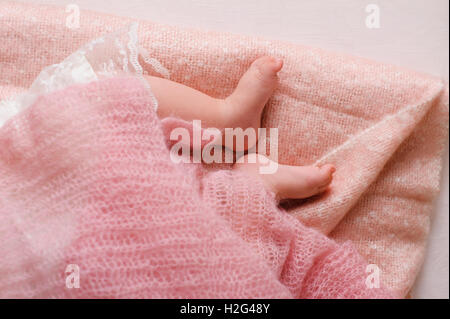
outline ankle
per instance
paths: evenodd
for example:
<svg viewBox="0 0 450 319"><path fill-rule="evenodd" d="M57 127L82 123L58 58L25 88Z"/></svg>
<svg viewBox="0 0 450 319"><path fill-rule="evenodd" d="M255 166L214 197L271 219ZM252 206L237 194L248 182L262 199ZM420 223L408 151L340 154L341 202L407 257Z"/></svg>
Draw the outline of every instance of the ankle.
<svg viewBox="0 0 450 319"><path fill-rule="evenodd" d="M238 114L237 113L236 103L234 102L232 98L228 97L219 101L220 105L219 107L220 109L222 127L220 129L240 127L240 123Z"/></svg>

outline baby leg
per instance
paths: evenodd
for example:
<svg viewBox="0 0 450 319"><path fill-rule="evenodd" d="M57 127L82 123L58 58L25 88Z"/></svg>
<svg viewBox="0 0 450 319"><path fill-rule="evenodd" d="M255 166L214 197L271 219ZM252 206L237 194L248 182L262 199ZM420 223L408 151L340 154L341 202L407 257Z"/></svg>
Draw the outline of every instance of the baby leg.
<svg viewBox="0 0 450 319"><path fill-rule="evenodd" d="M164 79L155 77L147 77L154 93L159 102L158 115L162 118L170 116L176 116L188 121L201 120L204 127L212 127L220 129L229 128L256 129L260 127L261 116L264 106L276 87L278 80L277 74L282 67L282 61L271 57L263 57L254 61L248 70L242 77L233 93L225 99L214 98L184 85ZM259 174L259 160L252 164L247 159L242 163L235 164L235 168L256 176L261 179L265 186L276 193L279 199L294 198L306 198L325 191L331 182L333 173L336 169L331 165L324 165L323 167L278 165L278 170L273 174ZM249 148L255 144L256 140L245 143L245 149ZM259 159L262 155L252 154Z"/></svg>
<svg viewBox="0 0 450 319"><path fill-rule="evenodd" d="M156 77L149 76L147 79L159 103L158 114L161 118L172 116L178 117L188 121L197 120L201 120L204 127L210 127L217 128L221 130L225 128L241 128L244 130L248 128L253 128L257 131L260 126L262 112L264 107L275 88L278 80L277 75L282 66L282 61L271 57L263 57L254 61L248 70L242 77L233 93L225 99L220 99L214 98L182 84ZM256 141L251 141L245 146L250 147L254 145Z"/></svg>

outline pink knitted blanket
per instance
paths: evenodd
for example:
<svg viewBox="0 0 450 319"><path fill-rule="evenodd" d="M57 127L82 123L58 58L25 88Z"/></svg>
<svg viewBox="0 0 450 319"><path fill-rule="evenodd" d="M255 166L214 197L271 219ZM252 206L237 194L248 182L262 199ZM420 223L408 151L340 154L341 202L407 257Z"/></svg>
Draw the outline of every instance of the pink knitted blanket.
<svg viewBox="0 0 450 319"><path fill-rule="evenodd" d="M52 105L56 95L45 97L49 104L45 108L42 100L1 130L0 195L2 215L1 232L12 232L22 240L9 244L5 239L1 245L2 255L16 256L0 261L0 285L2 293L16 296L32 291L41 296L67 295L67 288L58 288L63 264L79 262L81 270L88 269L85 293L91 296L150 296L147 283L153 281L155 296L174 296L178 293L188 296L223 296L222 287L232 288L234 296L292 296L296 297L341 296L342 290L330 288L346 267L357 259L347 245L340 247L293 221L298 220L340 242L351 240L367 262L380 267L382 283L404 296L411 287L423 261L433 199L439 191L442 152L448 132L448 89L440 79L396 67L292 44L220 33L189 30L140 22L141 44L170 71L171 78L217 97L228 95L252 60L264 54L279 56L285 60L279 88L266 109L263 121L265 127L279 127L279 162L299 165L326 162L333 162L338 169L329 196L287 203L289 216L276 210L269 195L228 171L215 172L200 178L196 168L176 180L192 186L173 190L172 178L179 169L163 163L156 158L151 163L138 160L157 149L158 133L141 122L157 120L150 114L128 115L102 103L75 111L72 104L79 103L73 92L81 88L72 88L59 96L67 107ZM130 19L87 12L81 14L80 29L67 29L65 8L36 7L3 1L0 5L0 100L25 90L45 66L59 62L88 40L128 24ZM207 210L204 202L209 190L216 196L222 196L226 205ZM170 170L165 184L154 184L148 172L152 164L163 177ZM88 90L110 91L114 81L92 85ZM171 193L190 200L185 205L162 193L171 189ZM132 88L125 86L144 103L146 98L140 87ZM125 104L136 112L144 112L140 103L127 100ZM233 261L242 270L234 275L223 258ZM164 213L140 214L156 204ZM357 270L349 272L351 289L358 280ZM20 272L6 280L2 273L15 270ZM129 280L115 287L115 279L123 277ZM169 215L174 224L166 225L162 215ZM144 194L162 192L157 200ZM314 238L311 252L302 251L310 242ZM184 284L181 288L170 285L178 280ZM231 253L225 256L219 252L226 247ZM342 267L329 266L332 258ZM255 216L246 207L258 208ZM55 246L47 252L49 239ZM132 170L132 179L122 172ZM123 137L118 123L124 123ZM97 165L107 158L107 166ZM197 230L185 227L195 223ZM13 279L27 285L15 285ZM181 214L187 208L192 214ZM230 218L240 219L236 225ZM258 283L267 283L264 290ZM126 97L117 94L118 101ZM82 126L85 131L75 134ZM127 144L136 146L129 151Z"/></svg>

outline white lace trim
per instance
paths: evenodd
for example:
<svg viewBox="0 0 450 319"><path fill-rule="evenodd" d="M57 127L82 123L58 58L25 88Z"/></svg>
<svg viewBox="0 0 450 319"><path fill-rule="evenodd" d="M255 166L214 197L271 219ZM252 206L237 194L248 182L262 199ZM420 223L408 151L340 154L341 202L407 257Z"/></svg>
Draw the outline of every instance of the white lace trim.
<svg viewBox="0 0 450 319"><path fill-rule="evenodd" d="M140 55L144 62L152 67L154 71L166 78L170 76L168 70L157 60L150 57L147 51L139 46L138 39L138 23L135 22L123 29L96 39L88 43L72 54L60 63L49 66L43 69L26 92L12 99L7 99L0 101L0 127L8 120L31 105L39 95L56 91L78 83L87 83L101 79L124 75L132 75L141 78L150 93L155 110L159 107L157 101L151 90L149 83L143 77L143 68L138 60Z"/></svg>

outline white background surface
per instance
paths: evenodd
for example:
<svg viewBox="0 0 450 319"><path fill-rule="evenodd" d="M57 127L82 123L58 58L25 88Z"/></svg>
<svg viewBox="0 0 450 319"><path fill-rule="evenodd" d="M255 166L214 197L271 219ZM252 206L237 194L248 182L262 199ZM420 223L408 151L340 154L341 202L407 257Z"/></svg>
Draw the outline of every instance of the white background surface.
<svg viewBox="0 0 450 319"><path fill-rule="evenodd" d="M449 18L449 0L323 0L319 1L301 0L125 0L20 0L25 2L53 4L65 7L69 3L77 4L80 8L150 20L155 22L251 35L256 35L340 51L410 68L440 76L448 81L449 75L449 42L448 38ZM425 263L412 294L416 298L449 298L449 177L448 140L443 181L442 191L437 201ZM377 4L380 9L380 29L370 29L366 27L365 22L367 15L365 9L368 4Z"/></svg>

